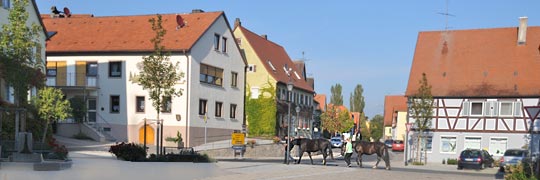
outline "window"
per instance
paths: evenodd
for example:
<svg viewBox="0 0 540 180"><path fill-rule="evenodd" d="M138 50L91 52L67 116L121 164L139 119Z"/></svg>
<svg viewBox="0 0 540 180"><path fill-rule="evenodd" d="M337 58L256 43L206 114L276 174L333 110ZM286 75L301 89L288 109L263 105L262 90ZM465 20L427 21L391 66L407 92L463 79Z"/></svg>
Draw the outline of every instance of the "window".
<svg viewBox="0 0 540 180"><path fill-rule="evenodd" d="M210 84L221 86L222 86L223 80L223 69L203 64L201 64L200 73L200 82Z"/></svg>
<svg viewBox="0 0 540 180"><path fill-rule="evenodd" d="M214 37L214 50L218 51L219 50L220 42L220 36L219 34L215 34Z"/></svg>
<svg viewBox="0 0 540 180"><path fill-rule="evenodd" d="M207 111L207 100L201 99L199 101L199 115L205 115Z"/></svg>
<svg viewBox="0 0 540 180"><path fill-rule="evenodd" d="M222 115L222 107L223 103L221 102L216 102L215 107L215 117L221 117Z"/></svg>
<svg viewBox="0 0 540 180"><path fill-rule="evenodd" d="M236 119L236 109L237 105L235 104L231 104L230 107L230 118L234 119L235 117Z"/></svg>
<svg viewBox="0 0 540 180"><path fill-rule="evenodd" d="M143 96L137 96L136 99L136 112L145 112L145 97Z"/></svg>
<svg viewBox="0 0 540 180"><path fill-rule="evenodd" d="M231 86L233 87L237 87L237 83L238 73L234 72L233 72L231 74Z"/></svg>
<svg viewBox="0 0 540 180"><path fill-rule="evenodd" d="M500 102L500 106L499 115L502 116L512 116L513 114L513 103L511 102Z"/></svg>
<svg viewBox="0 0 540 180"><path fill-rule="evenodd" d="M428 135L427 136L423 136L422 138L424 142L421 142L421 147L425 147L427 152L432 152L432 136ZM425 146L424 144L425 142Z"/></svg>
<svg viewBox="0 0 540 180"><path fill-rule="evenodd" d="M473 149L482 149L481 146L481 137L465 137L464 145L464 149L470 148Z"/></svg>
<svg viewBox="0 0 540 180"><path fill-rule="evenodd" d="M171 111L172 105L172 101L171 96L164 96L162 97L161 112L163 112L170 113Z"/></svg>
<svg viewBox="0 0 540 180"><path fill-rule="evenodd" d="M89 76L97 76L98 72L98 66L97 62L88 62L86 65L86 75Z"/></svg>
<svg viewBox="0 0 540 180"><path fill-rule="evenodd" d="M471 103L471 108L470 108L471 110L470 115L475 116L482 116L483 114L483 102L471 102L470 105Z"/></svg>
<svg viewBox="0 0 540 180"><path fill-rule="evenodd" d="M109 62L109 77L121 77L121 70L122 62L116 61L118 62Z"/></svg>
<svg viewBox="0 0 540 180"><path fill-rule="evenodd" d="M440 149L441 153L456 153L456 137L442 136L441 137L441 144Z"/></svg>
<svg viewBox="0 0 540 180"><path fill-rule="evenodd" d="M11 5L10 0L2 0L2 4L1 4L4 9L9 9Z"/></svg>
<svg viewBox="0 0 540 180"><path fill-rule="evenodd" d="M489 149L489 153L493 155L494 156L502 156L506 150L507 148L507 138L503 138L493 137L490 140Z"/></svg>
<svg viewBox="0 0 540 180"><path fill-rule="evenodd" d="M48 68L47 67L46 76L51 77L56 77L57 73L57 71L56 67L52 68Z"/></svg>
<svg viewBox="0 0 540 180"><path fill-rule="evenodd" d="M252 64L249 64L248 66L248 70L246 71L251 72L256 72L256 65Z"/></svg>
<svg viewBox="0 0 540 180"><path fill-rule="evenodd" d="M259 96L259 88L257 87L252 87L251 90L251 98L253 99L257 99Z"/></svg>
<svg viewBox="0 0 540 180"><path fill-rule="evenodd" d="M111 95L110 98L110 112L113 113L119 113L120 111L120 96L116 95Z"/></svg>
<svg viewBox="0 0 540 180"><path fill-rule="evenodd" d="M227 45L226 47L227 42L227 38L226 37L222 37L222 52L225 53L227 52Z"/></svg>

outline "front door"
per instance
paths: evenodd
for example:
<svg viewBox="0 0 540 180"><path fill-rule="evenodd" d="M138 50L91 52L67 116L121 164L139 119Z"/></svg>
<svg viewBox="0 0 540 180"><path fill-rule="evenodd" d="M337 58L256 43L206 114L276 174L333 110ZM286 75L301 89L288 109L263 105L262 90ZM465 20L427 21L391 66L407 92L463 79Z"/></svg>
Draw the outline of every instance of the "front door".
<svg viewBox="0 0 540 180"><path fill-rule="evenodd" d="M147 125L146 126L146 144L154 144L154 130L151 126ZM144 134L145 127L144 126L139 129L139 143L144 144L145 140L144 136L145 132Z"/></svg>

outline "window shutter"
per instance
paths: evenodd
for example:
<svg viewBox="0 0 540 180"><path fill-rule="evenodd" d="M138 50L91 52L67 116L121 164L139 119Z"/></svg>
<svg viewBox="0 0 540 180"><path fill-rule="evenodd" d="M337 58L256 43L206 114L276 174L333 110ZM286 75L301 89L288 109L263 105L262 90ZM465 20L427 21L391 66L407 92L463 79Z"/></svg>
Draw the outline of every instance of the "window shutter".
<svg viewBox="0 0 540 180"><path fill-rule="evenodd" d="M469 116L470 112L470 102L468 101L464 101L462 106L462 110L461 115L464 116Z"/></svg>
<svg viewBox="0 0 540 180"><path fill-rule="evenodd" d="M491 102L492 103L493 111L492 117L493 116L498 116L499 112L499 102L495 101Z"/></svg>
<svg viewBox="0 0 540 180"><path fill-rule="evenodd" d="M483 103L484 109L484 116L490 116L492 115L491 110L491 102L487 102L487 101Z"/></svg>
<svg viewBox="0 0 540 180"><path fill-rule="evenodd" d="M517 117L522 117L522 102L518 101L517 100L514 104L514 116Z"/></svg>

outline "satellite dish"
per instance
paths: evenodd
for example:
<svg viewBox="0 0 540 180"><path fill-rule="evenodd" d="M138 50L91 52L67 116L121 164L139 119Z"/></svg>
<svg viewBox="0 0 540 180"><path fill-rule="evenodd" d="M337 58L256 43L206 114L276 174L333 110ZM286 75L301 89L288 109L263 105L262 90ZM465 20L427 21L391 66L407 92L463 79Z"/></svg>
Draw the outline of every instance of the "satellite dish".
<svg viewBox="0 0 540 180"><path fill-rule="evenodd" d="M185 26L185 22L183 18L179 15L176 15L177 28L176 28L177 30Z"/></svg>
<svg viewBox="0 0 540 180"><path fill-rule="evenodd" d="M71 14L70 10L66 7L64 7L63 10L66 17L70 17L71 15Z"/></svg>

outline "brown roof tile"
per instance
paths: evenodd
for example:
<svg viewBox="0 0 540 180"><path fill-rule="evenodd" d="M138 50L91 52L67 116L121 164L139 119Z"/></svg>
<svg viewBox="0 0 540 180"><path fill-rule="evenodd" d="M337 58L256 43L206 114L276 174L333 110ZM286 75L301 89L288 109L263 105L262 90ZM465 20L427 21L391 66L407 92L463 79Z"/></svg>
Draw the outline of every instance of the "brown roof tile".
<svg viewBox="0 0 540 180"><path fill-rule="evenodd" d="M513 28L503 28L483 29L425 32L420 32L418 38L406 92L406 96L410 96L416 93L422 73L426 73L428 81L432 88L433 97L517 97L540 96L540 27L528 27L526 45L517 45L518 28Z"/></svg>
<svg viewBox="0 0 540 180"><path fill-rule="evenodd" d="M289 80L289 78L284 70L284 66L287 65L287 67L292 68L291 77L295 87L302 89L308 92L314 92L313 88L306 82L305 78L302 74L302 71L299 71L296 66L292 61L283 47L256 34L245 28L241 26L238 26L245 38L250 44L261 61L265 61L266 62L262 62L269 73L279 82L286 84ZM272 63L276 70L274 71L266 61L269 61ZM297 73L300 78L299 80L296 76Z"/></svg>
<svg viewBox="0 0 540 180"><path fill-rule="evenodd" d="M150 41L155 35L151 28L149 21L150 17L155 19L156 15L141 15L137 16L116 16L106 17L74 16L78 18L43 18L44 23L48 31L56 31L57 33L47 44L47 53L74 52L149 52L153 51L153 45ZM168 51L181 51L185 50L189 51L198 40L206 31L224 12L209 12L205 13L180 14L187 24L177 31L176 14L162 14L163 26L167 31L162 44Z"/></svg>
<svg viewBox="0 0 540 180"><path fill-rule="evenodd" d="M393 122L393 121L397 115L396 111L407 111L407 99L405 96L401 95L387 95L389 96L385 96L384 109L384 126L392 126Z"/></svg>
<svg viewBox="0 0 540 180"><path fill-rule="evenodd" d="M324 94L316 94L314 98L315 101L319 103L319 105L317 109L322 110L320 111L324 111L326 110L325 106L326 108L326 95Z"/></svg>

